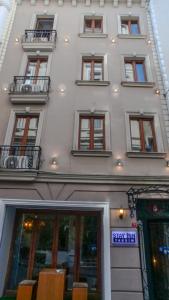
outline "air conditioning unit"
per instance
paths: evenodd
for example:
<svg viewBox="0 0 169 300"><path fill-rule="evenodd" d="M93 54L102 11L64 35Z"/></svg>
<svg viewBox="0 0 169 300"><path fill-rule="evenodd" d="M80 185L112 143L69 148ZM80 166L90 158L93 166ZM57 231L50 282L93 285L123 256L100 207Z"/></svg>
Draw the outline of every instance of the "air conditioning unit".
<svg viewBox="0 0 169 300"><path fill-rule="evenodd" d="M18 156L6 156L8 157L4 158L3 165L4 168L11 169L16 169L18 165Z"/></svg>
<svg viewBox="0 0 169 300"><path fill-rule="evenodd" d="M14 156L10 155L12 156L8 156L4 159L3 166L4 168L11 169L29 169L29 157L27 156Z"/></svg>
<svg viewBox="0 0 169 300"><path fill-rule="evenodd" d="M30 84L23 84L21 87L21 91L25 93L28 93L32 92L32 85Z"/></svg>

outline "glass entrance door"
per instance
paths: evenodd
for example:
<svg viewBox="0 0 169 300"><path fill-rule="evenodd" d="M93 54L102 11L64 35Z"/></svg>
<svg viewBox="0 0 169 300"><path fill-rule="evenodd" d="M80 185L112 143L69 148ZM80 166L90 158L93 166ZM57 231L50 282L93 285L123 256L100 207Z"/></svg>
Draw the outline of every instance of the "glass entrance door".
<svg viewBox="0 0 169 300"><path fill-rule="evenodd" d="M68 213L62 212L50 213L39 212L29 213L24 213L20 212L16 217L17 221L14 238L14 244L12 247L13 251L12 255L11 268L8 285L8 289L15 290L20 282L25 279L38 279L39 272L44 268L61 268L66 270L66 283L65 287L67 292L71 292L73 286L73 282L87 282L89 287L89 291L96 294L100 289L100 218L100 214L91 212L74 212Z"/></svg>
<svg viewBox="0 0 169 300"><path fill-rule="evenodd" d="M151 255L151 268L153 288L153 295L154 293L153 299L156 300L165 300L169 299L169 222L159 221L153 222L153 221L149 223L149 225L150 245Z"/></svg>

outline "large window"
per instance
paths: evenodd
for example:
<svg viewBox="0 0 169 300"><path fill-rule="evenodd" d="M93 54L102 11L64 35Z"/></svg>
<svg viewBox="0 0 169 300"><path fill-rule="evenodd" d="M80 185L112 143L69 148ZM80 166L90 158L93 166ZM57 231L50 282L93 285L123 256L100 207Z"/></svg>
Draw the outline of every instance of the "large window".
<svg viewBox="0 0 169 300"><path fill-rule="evenodd" d="M73 286L73 282L86 282L88 285L89 299L101 299L100 298L99 292L101 288L100 284L101 270L101 260L100 256L101 250L101 234L100 213L94 212L55 211L51 212L31 211L23 212L18 212L16 217L17 221L13 241L11 248L10 263L10 269L7 286L9 290L13 290L17 289L18 283L25 279L38 279L40 271L45 268L53 268L66 269L65 294L66 292L65 299L71 299L71 293ZM90 293L92 293L92 297L90 298Z"/></svg>
<svg viewBox="0 0 169 300"><path fill-rule="evenodd" d="M125 58L125 77L126 81L135 82L147 82L147 78L145 64L145 60L126 60Z"/></svg>
<svg viewBox="0 0 169 300"><path fill-rule="evenodd" d="M131 145L131 149L132 151L145 152L156 152L157 150L154 125L154 118L130 117L130 129Z"/></svg>
<svg viewBox="0 0 169 300"><path fill-rule="evenodd" d="M30 115L26 116L17 115L16 118L15 123L12 140L12 146L34 146L36 142L36 138L37 134L39 117L37 116Z"/></svg>
<svg viewBox="0 0 169 300"><path fill-rule="evenodd" d="M84 33L102 33L103 31L103 18L101 17L91 17L85 16L84 19Z"/></svg>
<svg viewBox="0 0 169 300"><path fill-rule="evenodd" d="M103 116L80 116L79 125L79 150L104 150L105 148L105 117Z"/></svg>
<svg viewBox="0 0 169 300"><path fill-rule="evenodd" d="M138 35L140 34L140 29L139 22L138 18L132 19L127 19L122 17L121 20L121 34L125 34Z"/></svg>
<svg viewBox="0 0 169 300"><path fill-rule="evenodd" d="M83 58L82 63L82 80L95 81L100 81L104 80L103 75L103 58Z"/></svg>

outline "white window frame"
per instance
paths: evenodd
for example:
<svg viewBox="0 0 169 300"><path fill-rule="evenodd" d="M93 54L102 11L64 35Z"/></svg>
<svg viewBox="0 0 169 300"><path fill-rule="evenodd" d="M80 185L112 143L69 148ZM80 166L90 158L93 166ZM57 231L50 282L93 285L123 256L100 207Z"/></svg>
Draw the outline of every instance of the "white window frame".
<svg viewBox="0 0 169 300"><path fill-rule="evenodd" d="M25 111L24 109L14 109L11 111L9 119L6 133L4 143L4 145L10 146L12 141L13 133L16 117L18 115L26 115L24 116L31 115L39 115L39 118L38 127L36 139L35 146L40 146L40 142L42 130L44 115L44 110L34 109L33 109L29 107L25 107Z"/></svg>
<svg viewBox="0 0 169 300"><path fill-rule="evenodd" d="M80 153L81 151L80 149L79 151L79 136L80 116L83 115L91 117L89 116L101 116L101 115L105 117L105 148L106 149L97 151L91 150L82 151L82 152L90 153L95 152L99 153L108 151L110 152L112 151L111 140L110 127L111 129L110 118L110 113L107 111L100 110L96 110L93 112L89 110L80 110L75 112L74 125L73 145L73 151L76 151Z"/></svg>
<svg viewBox="0 0 169 300"><path fill-rule="evenodd" d="M80 31L79 36L82 37L89 37L94 38L92 37L99 38L104 38L108 36L107 31L107 26L106 17L105 15L101 13L97 13L93 12L93 13L88 12L86 13L81 14L80 21ZM101 17L103 20L103 32L101 33L94 33L96 32L90 33L84 32L84 23L85 17L92 17L90 18Z"/></svg>
<svg viewBox="0 0 169 300"><path fill-rule="evenodd" d="M126 139L127 149L127 153L135 153L137 157L138 156L145 155L148 157L151 157L152 153L154 153L158 155L160 153L164 153L164 147L163 143L162 134L159 117L157 112L126 112L125 115ZM154 124L155 136L157 148L157 152L137 152L132 150L131 143L130 121L130 119L131 117L135 117L142 118L140 117L147 118L153 118Z"/></svg>
<svg viewBox="0 0 169 300"><path fill-rule="evenodd" d="M146 38L145 28L144 26L144 22L142 20L143 17L138 14L120 14L120 16L119 14L117 18L118 26L118 37L121 38L136 38L134 39ZM121 21L122 19L131 20L133 20L138 19L140 31L140 34L123 34L121 30Z"/></svg>
<svg viewBox="0 0 169 300"><path fill-rule="evenodd" d="M92 53L82 53L79 58L79 64L78 62L79 67L78 72L78 80L76 80L76 84L79 85L109 85L110 82L108 80L108 56L107 54L91 52ZM86 59L103 59L103 80L99 81L89 80L84 80L83 81L82 76L83 60Z"/></svg>
<svg viewBox="0 0 169 300"><path fill-rule="evenodd" d="M150 59L148 55L136 54L123 54L125 55L121 55L121 60L122 78L122 85L129 86L148 86L152 87L154 84L154 79L153 77L151 64ZM144 83L140 82L132 81L127 81L125 75L125 62L126 60L130 60L137 61L144 60L145 64L145 69L147 80L148 81L142 82ZM123 84L124 83L126 84Z"/></svg>
<svg viewBox="0 0 169 300"><path fill-rule="evenodd" d="M30 30L34 30L36 25L37 19L40 18L54 18L53 29L54 30L58 29L57 28L58 14L52 14L47 12L39 11L37 12L35 12L32 17L30 24Z"/></svg>

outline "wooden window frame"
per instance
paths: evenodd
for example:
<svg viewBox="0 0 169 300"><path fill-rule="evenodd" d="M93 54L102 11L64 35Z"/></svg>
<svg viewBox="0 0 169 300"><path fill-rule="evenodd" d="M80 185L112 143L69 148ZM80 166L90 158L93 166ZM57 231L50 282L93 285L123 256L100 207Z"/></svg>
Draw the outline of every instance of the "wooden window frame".
<svg viewBox="0 0 169 300"><path fill-rule="evenodd" d="M14 137L15 139L14 135L16 131L17 121L19 118L23 118L26 119L25 127L24 130L24 134L21 140L22 141L20 145L21 146L26 146L27 144L27 140L29 128L30 120L33 118L37 118L39 123L39 116L38 114L34 115L27 115L27 116L20 114L22 115L17 114L15 118L15 120L12 136L11 142L11 146L12 146L14 142Z"/></svg>
<svg viewBox="0 0 169 300"><path fill-rule="evenodd" d="M101 25L100 32L98 33L103 33L103 17L101 16L95 17L91 17L85 16L84 19L84 33L88 33L86 30L86 20L90 20L91 22L91 27L92 33L97 33L97 31L95 31L96 27L96 22L98 19L101 23Z"/></svg>
<svg viewBox="0 0 169 300"><path fill-rule="evenodd" d="M147 151L146 151L145 146L144 129L143 124L145 121L149 121L151 126L152 133L153 139L153 151L151 152L157 152L157 148L156 137L154 123L154 118L152 117L138 117L130 116L129 120L130 122L130 133L131 147L132 150L132 143L131 126L131 121L137 121L139 124L140 141L140 143L141 148L140 152L149 152Z"/></svg>
<svg viewBox="0 0 169 300"><path fill-rule="evenodd" d="M48 60L48 57L29 57L28 60L26 68L25 75L26 76L27 76L26 73L27 74L30 62L36 62L35 72L35 76L38 76L41 62L46 62L47 64Z"/></svg>
<svg viewBox="0 0 169 300"><path fill-rule="evenodd" d="M128 64L132 64L133 73L134 77L134 82L139 82L138 80L138 76L136 68L136 66L138 63L143 65L144 77L145 78L144 82L145 82L149 81L147 79L146 68L145 63L145 59L134 60L132 59L125 59L125 65ZM125 75L126 77L126 74Z"/></svg>
<svg viewBox="0 0 169 300"><path fill-rule="evenodd" d="M94 76L94 69L95 63L99 63L98 62L102 64L102 79L97 81L103 81L104 79L104 60L103 58L99 58L93 57L95 58L82 58L82 72L81 76L82 80L84 80L83 77L84 67L84 63L90 63L91 66L91 70L90 81L95 81Z"/></svg>
<svg viewBox="0 0 169 300"><path fill-rule="evenodd" d="M123 25L127 25L128 27L129 34L133 35L132 34L134 33L131 32L131 28L132 22L136 22L138 27L138 34L141 34L140 28L139 19L125 19L121 18L121 27Z"/></svg>
<svg viewBox="0 0 169 300"><path fill-rule="evenodd" d="M79 118L79 129L78 146L78 150L81 150L81 145L80 147L81 141L80 143L81 129L81 125L82 119L86 119L90 120L90 143L88 151L93 150L95 150L94 145L94 121L95 119L99 119L103 120L103 149L101 150L97 150L96 148L96 151L101 151L106 149L105 136L105 116L92 116L84 115L80 115Z"/></svg>

